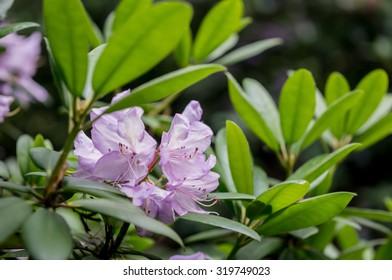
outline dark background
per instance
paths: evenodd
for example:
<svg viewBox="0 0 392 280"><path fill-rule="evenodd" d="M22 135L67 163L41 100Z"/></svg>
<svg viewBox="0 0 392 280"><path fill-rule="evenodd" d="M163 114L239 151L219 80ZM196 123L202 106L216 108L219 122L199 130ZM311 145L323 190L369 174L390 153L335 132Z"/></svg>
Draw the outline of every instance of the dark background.
<svg viewBox="0 0 392 280"><path fill-rule="evenodd" d="M277 100L288 69L308 68L313 74L318 86L322 90L329 74L333 71L339 71L347 77L352 87L367 73L376 68L384 68L392 78L392 1L372 0L244 0L246 7L245 15L253 18L253 23L240 32L240 40L237 47L262 39L277 37L284 39L284 44L246 61L230 67L229 71L240 81L248 76L262 83ZM383 208L382 202L385 196L392 196L391 176L392 170L392 138L388 137L367 150L352 155L339 167L333 186L333 190L355 191L360 195L352 203L363 207ZM40 133L52 141L56 149L60 149L66 136L67 126L67 118L62 112L56 90L53 84L45 51L44 52L35 79L46 87L52 96L52 103L45 105L35 105L8 119L0 127L0 160L15 154L15 140L23 133L34 135ZM230 119L240 122L228 99L225 76L217 74L185 91L173 105L173 112L181 111L191 98L199 100L204 108L204 121L210 125L215 132L223 127L226 119ZM283 178L284 174L275 157L255 136L244 127L251 145L256 161L273 177ZM9 22L28 21L41 22L41 1L17 0L7 16ZM93 19L101 29L107 16L115 7L118 1L110 0L84 0L83 2ZM151 71L128 86L132 88L145 81L176 69L173 59L169 57ZM197 30L201 20L208 10L219 1L199 0L188 0L194 7L193 31ZM315 152L321 152L316 145L304 155L309 157Z"/></svg>

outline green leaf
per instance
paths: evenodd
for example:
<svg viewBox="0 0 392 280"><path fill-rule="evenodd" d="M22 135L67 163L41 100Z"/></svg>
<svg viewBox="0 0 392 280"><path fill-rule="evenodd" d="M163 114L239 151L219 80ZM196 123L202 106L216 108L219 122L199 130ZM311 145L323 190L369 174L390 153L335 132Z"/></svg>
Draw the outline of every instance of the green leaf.
<svg viewBox="0 0 392 280"><path fill-rule="evenodd" d="M207 199L228 200L226 199L233 200L254 200L256 197L253 195L241 193L231 192L217 192L215 193L211 193L207 195L206 196Z"/></svg>
<svg viewBox="0 0 392 280"><path fill-rule="evenodd" d="M2 0L0 3L0 20L3 20L6 15L7 11L10 9L14 2L14 0Z"/></svg>
<svg viewBox="0 0 392 280"><path fill-rule="evenodd" d="M182 246L184 246L181 239L176 232L162 222L156 220L149 217L139 208L133 205L130 201L123 199L109 199L99 198L97 199L86 199L82 200L72 201L72 205L80 207L84 209L110 216L135 225L151 232L157 233L170 238L175 241Z"/></svg>
<svg viewBox="0 0 392 280"><path fill-rule="evenodd" d="M30 217L24 225L22 231L22 238L29 252L34 259L48 260L61 259L67 259L71 254L73 247L73 242L69 227L61 216L49 209L41 208L32 215Z"/></svg>
<svg viewBox="0 0 392 280"><path fill-rule="evenodd" d="M281 92L279 106L281 126L284 138L288 144L292 144L299 140L306 130L314 115L316 103L316 93L315 82L311 73L303 68L294 72L285 83Z"/></svg>
<svg viewBox="0 0 392 280"><path fill-rule="evenodd" d="M140 13L128 19L121 28L114 33L110 38L104 51L97 63L93 77L93 86L95 93L99 96L103 95L133 80L149 70L169 54L177 45L189 25L192 13L191 7L185 3L175 2L162 2L155 5L144 13Z"/></svg>
<svg viewBox="0 0 392 280"><path fill-rule="evenodd" d="M306 243L311 244L312 247L317 249L321 251L324 251L325 247L332 242L333 239L335 235L336 223L335 221L331 221L323 224L318 227L319 230L318 233L309 237L305 240Z"/></svg>
<svg viewBox="0 0 392 280"><path fill-rule="evenodd" d="M335 127L336 124L341 122L344 118L347 112L356 105L362 96L363 91L358 90L344 95L340 98L334 101L322 115L316 121L313 125L306 133L304 139L302 143L302 149L304 149L317 140L326 129L330 128Z"/></svg>
<svg viewBox="0 0 392 280"><path fill-rule="evenodd" d="M17 231L32 212L32 205L21 199L16 197L6 197L4 198L0 198L0 217L1 215L0 224L0 244L7 240L7 238L11 236L15 231Z"/></svg>
<svg viewBox="0 0 392 280"><path fill-rule="evenodd" d="M134 89L130 95L122 99L108 108L105 113L113 112L119 110L133 106L138 106L156 101L181 91L203 79L214 73L226 70L223 66L211 64L207 65L202 65L190 66L167 74L157 78Z"/></svg>
<svg viewBox="0 0 392 280"><path fill-rule="evenodd" d="M209 62L215 60L222 56L231 49L238 43L239 39L239 35L236 33L234 33L228 38L218 47L210 54L209 53L208 57L204 60Z"/></svg>
<svg viewBox="0 0 392 280"><path fill-rule="evenodd" d="M384 117L391 111L392 107L392 94L386 94L383 98L378 107L368 120L367 120L365 124L361 126L361 127L356 134L360 134L364 132Z"/></svg>
<svg viewBox="0 0 392 280"><path fill-rule="evenodd" d="M350 226L346 225L346 226L341 227L337 234L336 238L337 244L338 242L339 247L342 251L352 247L359 244L360 240L360 239L356 230Z"/></svg>
<svg viewBox="0 0 392 280"><path fill-rule="evenodd" d="M253 241L241 248L238 252L236 259L241 260L259 260L269 256L269 255L274 253L284 246L284 243L282 239L274 237L270 237L272 238L263 238L262 242Z"/></svg>
<svg viewBox="0 0 392 280"><path fill-rule="evenodd" d="M27 193L31 194L32 192L31 188L30 188L26 186L19 185L11 182L8 182L0 180L0 189L6 189L10 191L15 192Z"/></svg>
<svg viewBox="0 0 392 280"><path fill-rule="evenodd" d="M377 249L374 259L377 260L391 260L392 258L392 234L388 239L386 243L382 245Z"/></svg>
<svg viewBox="0 0 392 280"><path fill-rule="evenodd" d="M10 24L0 27L0 38L5 36L11 33L20 31L21 30L34 27L39 27L40 25L36 23L32 22L20 22L18 23Z"/></svg>
<svg viewBox="0 0 392 280"><path fill-rule="evenodd" d="M364 132L358 136L354 138L353 142L354 141L362 144L361 148L359 149L364 149L376 143L384 138L389 135L392 131L392 113L389 113L372 126L369 128Z"/></svg>
<svg viewBox="0 0 392 280"><path fill-rule="evenodd" d="M392 212L392 199L391 197L387 197L384 199L384 203L386 207L388 210L388 211Z"/></svg>
<svg viewBox="0 0 392 280"><path fill-rule="evenodd" d="M341 213L343 210L355 195L356 194L345 192L336 192L338 193L333 193L306 199L300 202L296 203L273 214L259 227L258 232L264 236L269 236L286 233L292 231L322 224L329 221L334 217Z"/></svg>
<svg viewBox="0 0 392 280"><path fill-rule="evenodd" d="M93 73L97 62L99 58L104 50L106 46L106 44L102 44L104 45L101 45L89 52L88 57L88 68L85 86L83 92L82 96L86 99L88 99L92 100L94 96L94 92L92 87L92 83Z"/></svg>
<svg viewBox="0 0 392 280"><path fill-rule="evenodd" d="M255 219L269 215L278 211L296 202L300 199L306 194L310 187L309 183L303 180L297 181L287 181L277 185L267 190L258 196L255 201L250 204L247 209L247 216L251 219Z"/></svg>
<svg viewBox="0 0 392 280"><path fill-rule="evenodd" d="M232 231L225 229L212 229L214 230L210 230L197 233L193 235L189 236L185 239L184 240L185 243L191 243L209 240L213 240L214 239L219 238L232 234Z"/></svg>
<svg viewBox="0 0 392 280"><path fill-rule="evenodd" d="M392 222L392 213L387 211L371 209L358 208L354 207L349 207L344 210L343 215L355 217L360 217L372 220L383 222Z"/></svg>
<svg viewBox="0 0 392 280"><path fill-rule="evenodd" d="M85 27L88 19L83 6L79 0L44 0L44 11L43 13L46 33L55 61L62 71L67 86L71 93L77 96L81 96L85 83L87 71L87 65L88 39Z"/></svg>
<svg viewBox="0 0 392 280"><path fill-rule="evenodd" d="M254 188L254 195L257 196L258 196L263 192L267 190L270 184L269 183L269 179L266 173L262 168L258 166L254 166L253 168Z"/></svg>
<svg viewBox="0 0 392 280"><path fill-rule="evenodd" d="M234 182L237 190L241 193L244 193L253 195L254 191L253 184L253 177L252 162L250 150L249 145L245 136L240 128L234 122L228 121L226 123L226 130L227 144L229 163L232 176Z"/></svg>
<svg viewBox="0 0 392 280"><path fill-rule="evenodd" d="M30 150L30 155L32 160L36 166L42 169L47 171L49 175L53 170L56 164L60 157L60 153L55 151L50 150L46 148L38 147L40 148L34 148Z"/></svg>
<svg viewBox="0 0 392 280"><path fill-rule="evenodd" d="M342 96L350 91L350 86L348 82L344 76L340 73L338 72L334 72L329 75L329 76L326 83L325 90L325 95L326 101L328 105L332 104L333 102L342 97Z"/></svg>
<svg viewBox="0 0 392 280"><path fill-rule="evenodd" d="M111 195L119 195L123 196L124 194L118 188L101 183L95 182L90 180L82 179L71 177L64 177L62 189L65 191L79 192L93 195L99 197L111 197Z"/></svg>
<svg viewBox="0 0 392 280"><path fill-rule="evenodd" d="M184 33L184 34L174 52L174 57L179 67L183 68L189 65L190 63L190 58L192 42L192 34L190 29L188 29L188 31Z"/></svg>
<svg viewBox="0 0 392 280"><path fill-rule="evenodd" d="M151 6L152 0L122 0L118 5L115 11L115 16L113 24L113 31L119 30L127 21L130 17L140 12L144 12L145 11Z"/></svg>
<svg viewBox="0 0 392 280"><path fill-rule="evenodd" d="M303 179L309 182L312 182L320 176L325 172L338 163L354 150L360 147L362 145L357 143L353 143L342 147L330 154L326 155L326 154L315 157L310 160L303 165L294 172L287 180L294 180Z"/></svg>
<svg viewBox="0 0 392 280"><path fill-rule="evenodd" d="M256 56L269 49L282 44L283 40L279 38L272 38L270 39L262 40L244 46L237 49L233 51L216 61L218 63L229 66Z"/></svg>
<svg viewBox="0 0 392 280"><path fill-rule="evenodd" d="M23 176L24 175L30 171L30 149L33 147L34 141L32 137L28 135L23 135L18 138L16 146L16 149L17 161L21 172Z"/></svg>
<svg viewBox="0 0 392 280"><path fill-rule="evenodd" d="M223 180L224 183L228 191L233 193L237 192L237 190L233 180L230 168L228 154L226 136L226 129L224 128L220 130L219 130L216 136L215 143L215 150L218 162L221 167L220 175L220 179Z"/></svg>
<svg viewBox="0 0 392 280"><path fill-rule="evenodd" d="M197 222L214 226L219 227L233 231L241 233L254 239L258 241L262 240L261 239L260 237L255 231L244 225L235 221L223 217L212 215L208 215L196 213L188 213L185 215L178 218Z"/></svg>
<svg viewBox="0 0 392 280"><path fill-rule="evenodd" d="M293 231L290 232L290 235L292 235L298 238L303 239L309 238L309 237L314 235L318 233L318 231L319 231L317 227L312 226L312 227L305 228Z"/></svg>
<svg viewBox="0 0 392 280"><path fill-rule="evenodd" d="M243 80L243 86L247 95L250 104L252 104L253 108L257 110L264 121L273 134L275 138L280 144L284 143L283 137L280 125L280 118L279 113L274 100L268 92L258 81L248 78Z"/></svg>
<svg viewBox="0 0 392 280"><path fill-rule="evenodd" d="M10 173L9 173L7 165L2 161L0 161L0 178L4 178L2 179L7 180L10 178Z"/></svg>
<svg viewBox="0 0 392 280"><path fill-rule="evenodd" d="M226 73L228 79L228 83L230 98L233 105L235 109L242 119L253 132L270 148L275 151L279 151L279 145L274 135L271 131L267 124L267 120L264 120L260 114L253 106L252 102L247 97L235 79L230 73Z"/></svg>
<svg viewBox="0 0 392 280"><path fill-rule="evenodd" d="M367 121L372 114L377 108L380 102L386 93L388 86L388 78L387 73L383 70L379 69L371 72L362 79L356 88L364 91L364 94L355 108L353 108L348 117L347 126L347 133L353 134Z"/></svg>
<svg viewBox="0 0 392 280"><path fill-rule="evenodd" d="M207 14L203 20L196 35L193 53L196 64L197 63L201 62L228 38L238 30L243 12L243 3L239 0L223 0L214 6Z"/></svg>

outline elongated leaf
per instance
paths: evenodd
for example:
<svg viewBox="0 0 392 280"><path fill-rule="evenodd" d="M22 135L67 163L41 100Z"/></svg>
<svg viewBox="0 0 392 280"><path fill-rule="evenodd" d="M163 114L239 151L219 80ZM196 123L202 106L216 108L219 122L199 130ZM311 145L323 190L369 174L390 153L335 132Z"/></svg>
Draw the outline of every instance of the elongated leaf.
<svg viewBox="0 0 392 280"><path fill-rule="evenodd" d="M139 12L142 12L147 10L150 6L152 2L152 0L122 0L117 7L115 12L115 16L113 24L113 31L115 31L122 27L131 16Z"/></svg>
<svg viewBox="0 0 392 280"><path fill-rule="evenodd" d="M5 36L11 33L20 31L21 30L34 27L39 27L39 24L32 22L20 22L18 23L10 24L0 27L0 38Z"/></svg>
<svg viewBox="0 0 392 280"><path fill-rule="evenodd" d="M345 192L337 192L307 199L292 205L277 212L271 216L262 224L258 230L258 232L265 236L270 236L284 233L321 224L329 221L334 217L341 213L343 210L355 195L356 194Z"/></svg>
<svg viewBox="0 0 392 280"><path fill-rule="evenodd" d="M344 95L332 103L320 118L319 117L312 127L306 132L305 137L302 143L302 150L308 146L318 139L325 130L333 127L343 119L348 111L355 106L362 96L363 92L358 90L351 93Z"/></svg>
<svg viewBox="0 0 392 280"><path fill-rule="evenodd" d="M205 78L214 73L226 70L223 66L211 64L209 65L201 65L191 66L175 71L153 80L134 89L130 95L122 99L118 102L112 105L107 109L106 113L112 112L133 106L145 104L159 100L168 96L179 92Z"/></svg>
<svg viewBox="0 0 392 280"><path fill-rule="evenodd" d="M267 190L270 184L269 183L269 179L266 173L262 168L258 166L254 166L253 168L254 188L254 194L256 197L258 196L262 193Z"/></svg>
<svg viewBox="0 0 392 280"><path fill-rule="evenodd" d="M182 68L188 66L190 62L191 49L192 43L192 34L190 29L188 29L188 30L183 36L179 43L174 52L174 57L178 65Z"/></svg>
<svg viewBox="0 0 392 280"><path fill-rule="evenodd" d="M312 226L312 227L305 228L293 231L292 230L289 234L301 239L305 239L318 233L318 231L319 231L317 227Z"/></svg>
<svg viewBox="0 0 392 280"><path fill-rule="evenodd" d="M102 53L106 46L106 44L102 44L104 45L101 45L89 52L88 57L88 69L85 86L83 92L82 96L86 99L90 99L91 100L94 96L94 92L92 86L92 79L94 70L97 62Z"/></svg>
<svg viewBox="0 0 392 280"><path fill-rule="evenodd" d="M282 239L274 237L268 238L270 237L266 238L263 238L262 242L252 241L248 244L241 248L238 253L236 259L241 260L260 260L277 251L284 246L284 243Z"/></svg>
<svg viewBox="0 0 392 280"><path fill-rule="evenodd" d="M257 218L263 215L268 215L276 212L296 202L300 199L303 198L309 189L310 185L309 183L303 180L297 181L287 181L277 185L267 190L257 197L255 202L254 202L248 207L252 208L256 201L261 202L264 207L260 208L258 212L254 212L252 216L253 219Z"/></svg>
<svg viewBox="0 0 392 280"><path fill-rule="evenodd" d="M81 97L85 83L87 71L87 63L88 39L85 28L88 20L87 16L83 7L79 0L44 0L44 14L45 30L55 61L62 71L67 86L71 93Z"/></svg>
<svg viewBox="0 0 392 280"><path fill-rule="evenodd" d="M214 230L204 231L190 236L185 239L184 240L185 243L191 243L203 241L207 240L211 240L217 238L219 238L232 234L232 231L225 229L212 229Z"/></svg>
<svg viewBox="0 0 392 280"><path fill-rule="evenodd" d="M311 159L294 172L287 180L294 180L303 179L309 181L307 182L312 182L325 172L335 165L343 159L349 154L353 151L361 146L361 144L353 143L340 148L332 153L327 155L321 155Z"/></svg>
<svg viewBox="0 0 392 280"><path fill-rule="evenodd" d="M299 140L306 130L313 117L316 103L315 96L316 92L315 83L311 73L304 69L300 69L290 76L283 86L281 93L279 105L280 117L281 125L284 138L287 143L290 144L294 143Z"/></svg>
<svg viewBox="0 0 392 280"><path fill-rule="evenodd" d="M230 98L233 105L235 109L240 116L247 125L268 147L275 151L279 151L279 145L274 135L271 131L266 122L257 110L253 106L251 102L247 97L235 79L231 74L227 73L226 74L228 78L228 83Z"/></svg>
<svg viewBox="0 0 392 280"><path fill-rule="evenodd" d="M323 224L318 227L319 230L317 234L313 235L306 239L305 243L311 244L312 247L321 250L319 251L323 251L327 245L331 243L335 235L336 223L335 221L331 221Z"/></svg>
<svg viewBox="0 0 392 280"><path fill-rule="evenodd" d="M0 161L0 178L4 178L2 179L7 180L10 178L10 174L6 165L3 161Z"/></svg>
<svg viewBox="0 0 392 280"><path fill-rule="evenodd" d="M1 216L0 223L0 244L4 242L10 236L16 231L17 231L32 212L32 205L21 199L16 197L7 197L3 198L0 198L0 218Z"/></svg>
<svg viewBox="0 0 392 280"><path fill-rule="evenodd" d="M108 197L107 193L108 194L117 195L124 195L120 190L115 187L110 186L105 184L92 181L88 180L71 177L65 177L63 181L63 190L68 191L78 192L85 193L100 197Z"/></svg>
<svg viewBox="0 0 392 280"><path fill-rule="evenodd" d="M177 46L179 41L188 27L191 18L192 10L188 4L177 2L163 2L155 5L144 13L140 13L128 19L121 28L114 33L110 38L104 51L97 63L93 77L93 87L97 95L103 95L135 79L149 70L164 58Z"/></svg>
<svg viewBox="0 0 392 280"><path fill-rule="evenodd" d="M32 193L31 189L28 187L20 185L10 182L8 182L0 180L0 189L5 189L14 192L28 193Z"/></svg>
<svg viewBox="0 0 392 280"><path fill-rule="evenodd" d="M241 193L223 192L219 192L215 193L211 193L207 195L206 194L206 198L211 199L224 200L228 199L233 200L254 200L256 197L253 195Z"/></svg>
<svg viewBox="0 0 392 280"><path fill-rule="evenodd" d="M279 113L274 100L268 92L258 81L248 78L243 80L243 86L249 98L250 103L259 113L264 121L275 137L275 138L280 144L284 143L283 137L280 125L280 118Z"/></svg>
<svg viewBox="0 0 392 280"><path fill-rule="evenodd" d="M347 133L353 134L365 123L376 109L384 96L388 88L388 76L384 70L379 69L373 71L364 77L360 82L356 88L364 91L364 94L356 107L352 109L349 115L347 125Z"/></svg>
<svg viewBox="0 0 392 280"><path fill-rule="evenodd" d="M331 104L338 99L342 97L342 96L350 91L350 86L348 82L344 76L340 73L338 72L334 72L329 75L329 76L326 83L325 90L325 95L326 101L328 105Z"/></svg>
<svg viewBox="0 0 392 280"><path fill-rule="evenodd" d="M218 47L210 54L208 56L205 60L209 62L212 61L213 61L222 56L227 52L230 50L238 43L239 39L239 35L236 33L234 33L228 38Z"/></svg>
<svg viewBox="0 0 392 280"><path fill-rule="evenodd" d="M282 44L283 40L279 38L271 38L273 39L268 39L255 42L244 46L237 49L233 51L216 61L218 63L229 66L256 56L269 49Z"/></svg>
<svg viewBox="0 0 392 280"><path fill-rule="evenodd" d="M389 237L386 243L382 245L377 249L374 259L377 260L391 260L392 258L392 236L389 236Z"/></svg>
<svg viewBox="0 0 392 280"><path fill-rule="evenodd" d="M247 141L245 136L240 128L234 123L230 121L226 121L226 131L228 155L230 168L233 180L237 189L239 193L253 194L254 190L253 185L253 178L252 163L249 145Z"/></svg>
<svg viewBox="0 0 392 280"><path fill-rule="evenodd" d="M135 206L130 203L132 202L122 199L108 199L100 198L98 199L88 199L82 200L72 201L72 205L81 207L87 210L99 213L116 218L155 233L163 235L170 238L175 241L183 247L183 244L181 239L176 232L163 223L147 216L142 210Z"/></svg>
<svg viewBox="0 0 392 280"><path fill-rule="evenodd" d="M392 213L387 211L371 209L358 208L354 207L349 207L344 210L343 215L351 216L356 217L360 217L376 221L385 222L392 222Z"/></svg>
<svg viewBox="0 0 392 280"><path fill-rule="evenodd" d="M365 124L361 126L361 127L356 134L360 134L364 132L384 117L391 111L392 107L392 94L388 94L383 97L383 98L378 107L368 120L367 120Z"/></svg>
<svg viewBox="0 0 392 280"><path fill-rule="evenodd" d="M242 224L226 218L218 216L212 215L207 215L195 213L189 213L185 215L178 218L206 224L222 228L241 233L254 239L260 241L261 239L259 235L253 230Z"/></svg>
<svg viewBox="0 0 392 280"><path fill-rule="evenodd" d="M53 211L41 208L32 215L23 226L22 238L29 252L34 259L48 260L61 259L67 259L71 254L73 247L72 237L68 226L62 217Z"/></svg>
<svg viewBox="0 0 392 280"><path fill-rule="evenodd" d="M60 153L55 151L50 150L46 148L38 147L40 148L34 148L30 150L30 152L31 158L35 165L36 165L40 168L47 171L49 175L53 170L56 164L60 157Z"/></svg>
<svg viewBox="0 0 392 280"><path fill-rule="evenodd" d="M28 135L23 135L18 138L16 148L17 159L20 170L22 174L23 175L24 175L30 171L30 150L33 146L34 141L32 137Z"/></svg>
<svg viewBox="0 0 392 280"><path fill-rule="evenodd" d="M193 53L196 64L197 63L202 61L220 45L231 35L238 30L243 12L243 3L239 0L224 0L213 7L204 18L198 31L195 40Z"/></svg>
<svg viewBox="0 0 392 280"><path fill-rule="evenodd" d="M392 131L392 113L389 113L384 117L380 119L380 120L357 137L355 137L354 141L362 144L361 149L364 149L383 139L385 137L389 135Z"/></svg>
<svg viewBox="0 0 392 280"><path fill-rule="evenodd" d="M225 184L228 191L233 193L237 192L237 190L233 180L230 168L227 146L226 129L224 128L220 130L219 131L216 136L216 141L215 150L218 162L221 167L220 178L224 183Z"/></svg>

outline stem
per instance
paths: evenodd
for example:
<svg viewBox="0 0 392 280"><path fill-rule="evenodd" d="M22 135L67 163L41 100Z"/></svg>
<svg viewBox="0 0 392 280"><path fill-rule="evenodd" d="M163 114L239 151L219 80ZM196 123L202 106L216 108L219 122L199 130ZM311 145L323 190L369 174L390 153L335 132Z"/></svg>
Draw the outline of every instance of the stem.
<svg viewBox="0 0 392 280"><path fill-rule="evenodd" d="M109 256L110 256L115 253L116 253L122 242L124 238L125 237L130 225L130 223L124 222L121 227L119 234L118 234L116 239L114 243L111 247L109 251Z"/></svg>
<svg viewBox="0 0 392 280"><path fill-rule="evenodd" d="M236 255L241 247L239 243L240 243L238 239L237 240L237 241L229 254L227 258L227 260L234 260Z"/></svg>

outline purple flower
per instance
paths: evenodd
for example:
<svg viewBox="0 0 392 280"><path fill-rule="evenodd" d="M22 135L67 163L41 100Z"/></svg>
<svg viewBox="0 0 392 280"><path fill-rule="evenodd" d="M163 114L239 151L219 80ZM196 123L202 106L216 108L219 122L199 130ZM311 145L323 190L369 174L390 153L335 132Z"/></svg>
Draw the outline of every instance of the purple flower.
<svg viewBox="0 0 392 280"><path fill-rule="evenodd" d="M0 96L8 96L7 103L10 105L16 99L22 106L26 106L31 102L36 101L43 102L47 100L48 96L47 91L34 81L31 77L35 75L36 71L36 66L40 53L41 34L35 33L28 37L20 36L13 33L0 39ZM1 107L0 115L4 116L5 109ZM7 104L3 101L1 106L3 107Z"/></svg>
<svg viewBox="0 0 392 280"><path fill-rule="evenodd" d="M9 112L10 110L10 106L14 100L13 97L9 96L6 96L0 95L0 122L3 122L5 118Z"/></svg>
<svg viewBox="0 0 392 280"><path fill-rule="evenodd" d="M211 258L207 255L201 252L197 252L197 253L189 255L173 255L173 256L168 259L170 260L210 260Z"/></svg>
<svg viewBox="0 0 392 280"><path fill-rule="evenodd" d="M143 113L142 109L138 107L132 107L132 108L109 114L104 115L94 122L91 134L91 139L87 137L83 131L79 133L75 141L75 153L79 158L79 170L73 175L77 177L88 178L97 181L103 181L107 180L116 184L127 184L134 186L148 174L148 167L154 158L154 154L156 146L156 141L146 132L141 117ZM90 117L94 119L104 111L106 107L93 110ZM121 93L120 98L129 93L129 91ZM118 101L114 98L113 102Z"/></svg>

